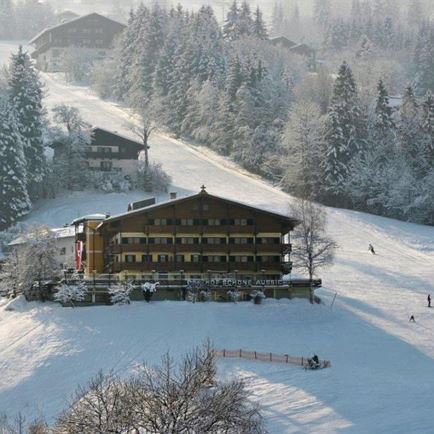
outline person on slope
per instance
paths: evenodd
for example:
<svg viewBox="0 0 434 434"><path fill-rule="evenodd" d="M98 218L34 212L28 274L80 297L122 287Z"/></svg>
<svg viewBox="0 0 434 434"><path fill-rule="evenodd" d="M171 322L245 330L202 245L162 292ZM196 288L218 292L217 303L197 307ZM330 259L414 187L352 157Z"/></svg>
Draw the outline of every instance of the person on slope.
<svg viewBox="0 0 434 434"><path fill-rule="evenodd" d="M369 251L374 255L376 255L376 253L372 244L369 244Z"/></svg>
<svg viewBox="0 0 434 434"><path fill-rule="evenodd" d="M428 307L431 308L431 296L429 293L427 297Z"/></svg>
<svg viewBox="0 0 434 434"><path fill-rule="evenodd" d="M411 315L409 321L410 322L416 322L415 319L414 315Z"/></svg>

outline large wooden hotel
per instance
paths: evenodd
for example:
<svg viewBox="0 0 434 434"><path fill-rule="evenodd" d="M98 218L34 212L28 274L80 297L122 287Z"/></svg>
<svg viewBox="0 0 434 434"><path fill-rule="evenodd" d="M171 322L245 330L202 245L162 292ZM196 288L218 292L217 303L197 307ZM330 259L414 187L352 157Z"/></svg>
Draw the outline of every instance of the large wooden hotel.
<svg viewBox="0 0 434 434"><path fill-rule="evenodd" d="M198 194L178 198L173 192L169 200L157 203L153 199L129 205L128 212L114 216L93 215L75 220L77 249L77 265L89 280L96 276L144 281L159 281L161 285L160 298L176 298L176 290L192 280L202 281L207 290L226 291L232 287L242 287L247 291L259 286L268 290L269 295L277 297L309 296L308 284L304 282L283 283L282 276L291 272L290 254L291 250L290 233L298 222L289 217L209 194L203 186Z"/></svg>

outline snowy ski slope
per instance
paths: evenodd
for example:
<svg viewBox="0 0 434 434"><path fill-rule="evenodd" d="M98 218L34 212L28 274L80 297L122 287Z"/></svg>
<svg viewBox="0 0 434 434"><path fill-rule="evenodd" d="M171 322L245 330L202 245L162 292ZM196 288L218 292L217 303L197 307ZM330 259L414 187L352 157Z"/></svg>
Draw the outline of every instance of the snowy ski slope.
<svg viewBox="0 0 434 434"><path fill-rule="evenodd" d="M426 307L426 296L430 291L434 296L434 228L411 224L351 211L329 209L329 231L339 245L335 266L323 273L325 288L319 292L326 304L322 306L311 306L303 301L269 303L260 307L247 304L190 304L167 302L148 305L137 303L124 308L95 307L83 309L63 309L54 305L31 304L14 312L0 311L0 410L13 413L23 408L30 416L42 412L52 419L62 408L75 386L100 369L111 369L123 373L144 359L154 364L168 348L177 355L209 336L218 347L237 348L303 355L317 354L332 361L332 368L319 372L306 372L297 368L234 360L219 362L220 375L245 377L257 400L263 405L268 429L270 433L434 433L432 418L434 390L434 311ZM288 212L290 197L260 180L246 174L222 158L161 135L152 140L151 157L161 162L173 178L174 189L182 193L197 192L203 182L211 192L282 212ZM140 193L106 195L91 193L76 194L40 204L29 217L30 221L59 226L80 214L91 212L122 211L130 201L144 196ZM122 107L98 99L85 88L70 86L50 76L43 75L47 85L47 100L49 107L61 102L78 107L89 122L128 134L123 124L129 117ZM367 249L370 241L379 254L373 257ZM332 310L329 305L335 292L339 293ZM415 314L416 324L408 323L409 314Z"/></svg>

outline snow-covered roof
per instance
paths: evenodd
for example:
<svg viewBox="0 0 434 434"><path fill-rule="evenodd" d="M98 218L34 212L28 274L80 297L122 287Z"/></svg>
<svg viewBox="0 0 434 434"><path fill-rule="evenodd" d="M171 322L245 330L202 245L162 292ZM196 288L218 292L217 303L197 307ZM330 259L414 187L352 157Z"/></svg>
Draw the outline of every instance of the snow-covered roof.
<svg viewBox="0 0 434 434"><path fill-rule="evenodd" d="M85 221L92 220L104 220L107 218L107 214L95 213L96 214L91 214L87 215L77 218L72 221L71 225L75 225L81 223Z"/></svg>
<svg viewBox="0 0 434 434"><path fill-rule="evenodd" d="M75 237L75 228L71 226L65 226L67 227L49 229L51 230L50 231L54 233L57 239L59 239L70 238ZM14 246L18 245L25 244L28 239L29 235L23 235L19 237L18 237L10 242L8 245L10 246Z"/></svg>
<svg viewBox="0 0 434 434"><path fill-rule="evenodd" d="M126 26L122 23L102 15L95 12L93 12L88 14L76 17L65 22L62 22L56 25L51 26L46 28L39 33L29 41L29 45L33 43L43 35L47 32L48 32L61 27L91 16L96 15L105 19L116 23L125 27Z"/></svg>

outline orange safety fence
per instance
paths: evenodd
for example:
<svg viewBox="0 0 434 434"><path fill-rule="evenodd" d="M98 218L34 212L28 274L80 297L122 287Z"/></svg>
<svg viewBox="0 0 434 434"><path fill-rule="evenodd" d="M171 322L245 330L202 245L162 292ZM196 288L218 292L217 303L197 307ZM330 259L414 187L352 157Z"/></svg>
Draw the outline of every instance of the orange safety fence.
<svg viewBox="0 0 434 434"><path fill-rule="evenodd" d="M285 354L286 355L282 355L271 353L264 353L253 351L248 351L240 349L238 350L230 350L225 349L221 350L214 350L214 355L219 358L240 358L250 360L256 360L266 362L288 364L305 367L306 368L310 368L309 362L310 358L304 357L296 357ZM319 368L327 368L331 367L331 362L324 360L319 360Z"/></svg>

